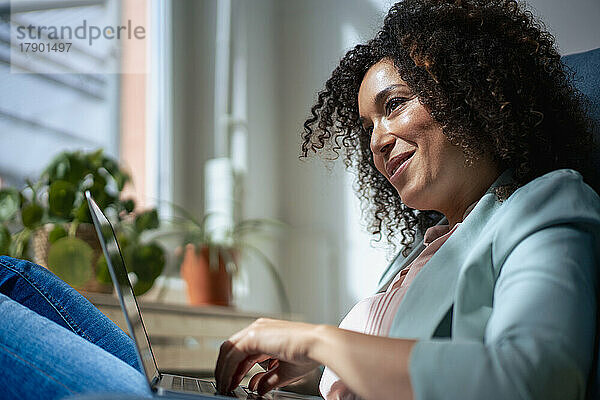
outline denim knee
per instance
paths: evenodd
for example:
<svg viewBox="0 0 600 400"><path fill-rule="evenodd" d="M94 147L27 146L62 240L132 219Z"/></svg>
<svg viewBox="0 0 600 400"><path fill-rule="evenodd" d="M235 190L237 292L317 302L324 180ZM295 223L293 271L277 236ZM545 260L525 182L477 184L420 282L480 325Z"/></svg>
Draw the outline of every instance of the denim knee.
<svg viewBox="0 0 600 400"><path fill-rule="evenodd" d="M132 366L110 353L33 311L0 293L0 313L4 322L0 325L0 368L3 372L0 376L0 398L16 398L25 400L42 398L57 399L76 393L125 393L151 397L151 392L146 377Z"/></svg>
<svg viewBox="0 0 600 400"><path fill-rule="evenodd" d="M64 311L61 303L64 293L75 290L46 268L29 261L17 259L6 256L0 256L0 292L10 298L31 309L41 315L66 328L80 334L77 324Z"/></svg>
<svg viewBox="0 0 600 400"><path fill-rule="evenodd" d="M92 343L97 345L140 371L142 370L137 356L135 344L131 338L113 322L103 314L78 292L47 269L34 263L4 256L0 256L0 293L23 305L42 316L73 332Z"/></svg>

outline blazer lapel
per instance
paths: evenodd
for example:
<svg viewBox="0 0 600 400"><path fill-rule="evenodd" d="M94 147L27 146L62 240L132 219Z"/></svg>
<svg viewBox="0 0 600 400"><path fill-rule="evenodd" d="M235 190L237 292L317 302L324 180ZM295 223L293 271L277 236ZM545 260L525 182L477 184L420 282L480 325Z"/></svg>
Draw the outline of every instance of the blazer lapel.
<svg viewBox="0 0 600 400"><path fill-rule="evenodd" d="M389 286L397 273L409 266L420 253L425 249L425 245L423 244L423 240L421 239L419 244L413 248L413 249L406 258L401 258L401 252L399 252L388 266L382 275L379 281L378 286L377 293L386 291ZM437 224L439 224L444 221L448 222L445 217Z"/></svg>
<svg viewBox="0 0 600 400"><path fill-rule="evenodd" d="M469 249L477 239L488 221L500 205L491 189L512 181L512 170L510 169L502 173L487 191L467 217L427 263L415 278L409 287L398 309L390 331L390 336L394 337L413 338L431 337L439 323L447 313L453 304L456 284L462 264ZM413 252L400 268L395 268L396 272L408 266L413 261L409 259ZM421 242L421 249L413 259L421 252L424 247ZM386 271L386 275L391 275L391 271Z"/></svg>

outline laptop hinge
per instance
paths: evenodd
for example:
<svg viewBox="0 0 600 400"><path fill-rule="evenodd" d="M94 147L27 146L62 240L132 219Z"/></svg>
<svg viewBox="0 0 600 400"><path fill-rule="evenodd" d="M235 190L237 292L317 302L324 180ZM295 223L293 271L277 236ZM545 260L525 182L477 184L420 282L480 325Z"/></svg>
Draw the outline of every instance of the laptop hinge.
<svg viewBox="0 0 600 400"><path fill-rule="evenodd" d="M151 382L151 387L153 387L153 388L157 385L161 378L160 371L158 374L154 376Z"/></svg>

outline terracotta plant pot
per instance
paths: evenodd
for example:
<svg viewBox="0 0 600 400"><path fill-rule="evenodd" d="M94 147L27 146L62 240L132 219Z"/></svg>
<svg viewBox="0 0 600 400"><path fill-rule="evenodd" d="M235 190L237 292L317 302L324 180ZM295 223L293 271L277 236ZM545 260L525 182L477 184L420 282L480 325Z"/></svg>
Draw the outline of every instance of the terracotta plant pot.
<svg viewBox="0 0 600 400"><path fill-rule="evenodd" d="M225 262L220 255L218 269L209 267L209 251L208 247L204 247L197 249L192 243L185 246L183 261L181 267L181 276L186 282L188 290L188 297L190 305L213 305L228 306L231 304L232 290L232 281L231 276L226 269Z"/></svg>

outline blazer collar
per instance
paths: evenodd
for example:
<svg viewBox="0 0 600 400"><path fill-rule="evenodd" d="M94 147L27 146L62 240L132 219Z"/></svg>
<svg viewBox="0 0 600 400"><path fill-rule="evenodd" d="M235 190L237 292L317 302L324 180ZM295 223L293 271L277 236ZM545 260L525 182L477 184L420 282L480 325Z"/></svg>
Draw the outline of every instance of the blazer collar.
<svg viewBox="0 0 600 400"><path fill-rule="evenodd" d="M496 180L477 203L467 217L433 256L415 278L409 287L398 309L390 331L390 336L400 336L406 338L419 338L431 336L439 323L453 304L453 297L457 280L465 253L465 246L469 246L476 241L489 219L500 205L493 191L495 187L513 182L513 169L506 169ZM407 267L422 251L425 247L421 241L404 261L398 256L392 261L384 273L380 282L380 290L384 290L399 271ZM438 224L448 224L445 216Z"/></svg>

